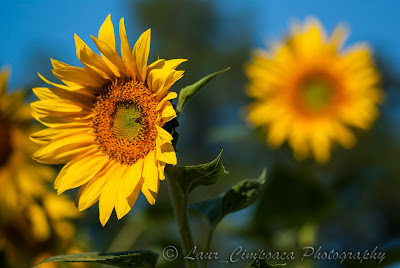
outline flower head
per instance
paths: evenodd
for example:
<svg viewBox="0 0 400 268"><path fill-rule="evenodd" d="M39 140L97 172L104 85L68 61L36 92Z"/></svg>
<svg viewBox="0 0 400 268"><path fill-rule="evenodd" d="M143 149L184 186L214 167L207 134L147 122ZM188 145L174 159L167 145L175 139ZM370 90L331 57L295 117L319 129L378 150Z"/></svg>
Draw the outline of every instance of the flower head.
<svg viewBox="0 0 400 268"><path fill-rule="evenodd" d="M315 19L308 19L304 25L294 25L291 34L268 52L258 51L253 55L252 62L246 66L246 73L250 80L247 93L256 100L249 107L248 119L252 124L266 129L268 133L267 141L271 146L278 147L287 140L293 151L296 158L301 159L312 153L318 162L324 162L329 161L332 141L336 141L346 148L352 147L355 143L356 139L349 127L355 127L368 130L378 114L377 104L382 100L381 91L378 87L379 76L372 62L370 49L363 43L344 50L342 46L346 37L346 30L340 26L335 29L331 36L327 37L320 23Z"/></svg>
<svg viewBox="0 0 400 268"><path fill-rule="evenodd" d="M39 97L40 101L32 103L33 117L49 128L35 134L30 138L43 146L33 155L37 161L47 164L66 164L60 172L54 184L59 194L69 189L80 187L76 200L77 207L82 211L99 201L99 215L102 225L106 224L114 208L119 219L128 213L136 201L140 191L144 194L150 204L154 204L159 188L160 180L164 180L164 169L166 164L176 164L177 160L173 146L171 134L162 128L165 123L177 116L170 100L177 97L177 93L168 91L175 82L182 77L183 71L175 70L178 65L186 60L182 59L166 60L160 59L147 66L150 44L150 29L141 34L132 51L127 39L123 17L120 21L119 30L121 42L121 58L117 52L113 25L109 15L100 29L98 38L91 36L102 56L97 55L75 34L77 56L85 68L74 67L52 59L54 75L65 84L55 84L42 77L52 88L35 88L34 93Z"/></svg>

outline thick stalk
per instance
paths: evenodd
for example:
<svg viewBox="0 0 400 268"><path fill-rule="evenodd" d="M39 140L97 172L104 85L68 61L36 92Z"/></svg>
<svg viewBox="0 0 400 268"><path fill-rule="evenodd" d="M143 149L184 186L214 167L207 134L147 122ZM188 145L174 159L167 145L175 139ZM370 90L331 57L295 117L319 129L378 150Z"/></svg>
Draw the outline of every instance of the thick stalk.
<svg viewBox="0 0 400 268"><path fill-rule="evenodd" d="M168 178L173 205L179 228L180 235L182 240L184 252L184 256L188 256L190 252L194 247L194 244L188 217L187 198L181 190L176 179L172 177L168 176ZM197 268L198 266L197 260L189 260L185 259L185 262L188 268Z"/></svg>

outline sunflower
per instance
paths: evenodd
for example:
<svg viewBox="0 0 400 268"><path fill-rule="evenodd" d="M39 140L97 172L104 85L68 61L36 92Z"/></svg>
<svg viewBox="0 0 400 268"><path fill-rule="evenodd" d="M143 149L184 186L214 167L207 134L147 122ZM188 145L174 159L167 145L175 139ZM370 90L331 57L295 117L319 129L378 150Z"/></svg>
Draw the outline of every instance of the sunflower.
<svg viewBox="0 0 400 268"><path fill-rule="evenodd" d="M84 68L75 67L52 59L53 74L65 84L52 83L39 74L42 79L54 87L48 88L34 88L33 91L40 100L31 104L33 117L49 128L32 135L31 139L42 146L34 155L34 159L41 163L50 164L66 164L60 172L55 181L55 187L59 195L69 189L80 187L76 199L76 204L81 212L99 201L99 218L103 226L107 223L114 208L119 219L128 213L136 201L140 191L144 194L150 204L154 204L159 188L160 180L164 180L164 169L167 164L175 165L177 161L175 152L171 142L173 138L171 134L162 128L165 123L176 117L176 113L170 101L177 97L177 93L168 91L173 84L183 76L183 71L174 70L186 59L169 60L159 59L147 66L150 44L150 29L141 35L132 50L127 39L123 17L120 21L119 26L121 58L116 49L113 25L109 14L99 31L99 38L91 37L101 53L101 57L95 53L75 34L76 53Z"/></svg>
<svg viewBox="0 0 400 268"><path fill-rule="evenodd" d="M245 70L250 81L247 93L256 100L248 107L248 120L254 125L267 130L267 143L274 147L280 147L286 140L293 150L294 156L298 159L303 159L312 153L318 162L323 163L329 161L332 141L336 141L346 148L350 148L354 145L356 140L351 128L369 129L373 121L377 118L378 112L377 106L382 100L382 91L378 88L379 76L373 64L369 47L364 44L358 44L346 49L342 47L347 35L346 29L341 26L336 27L330 38L326 36L323 28L318 20L309 18L303 26L295 23L290 35L267 51L260 50L254 53L251 63L246 66Z"/></svg>

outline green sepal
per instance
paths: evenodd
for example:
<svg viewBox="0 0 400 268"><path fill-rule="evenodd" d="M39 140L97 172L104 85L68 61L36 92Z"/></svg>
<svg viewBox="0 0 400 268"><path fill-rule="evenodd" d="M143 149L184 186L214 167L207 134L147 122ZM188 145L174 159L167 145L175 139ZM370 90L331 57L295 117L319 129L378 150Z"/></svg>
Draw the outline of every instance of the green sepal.
<svg viewBox="0 0 400 268"><path fill-rule="evenodd" d="M192 97L203 87L210 81L214 78L230 69L230 67L229 67L225 69L206 76L195 83L184 88L180 90L179 97L178 107L177 112L178 116L180 114L184 106L189 100Z"/></svg>
<svg viewBox="0 0 400 268"><path fill-rule="evenodd" d="M155 268L158 257L158 254L147 250L141 251L134 251L116 252L108 253L94 252L80 253L64 255L60 255L51 257L44 260L35 267L37 267L41 264L49 262L90 262L99 263L121 267L129 267L133 268L137 267L150 268Z"/></svg>
<svg viewBox="0 0 400 268"><path fill-rule="evenodd" d="M212 161L208 163L195 166L182 166L184 167L166 165L166 172L169 178L174 178L178 183L182 191L185 195L189 194L192 190L199 186L203 185L203 186L215 184L217 182L224 176L228 174L223 165L221 159L223 150L221 150L220 154Z"/></svg>

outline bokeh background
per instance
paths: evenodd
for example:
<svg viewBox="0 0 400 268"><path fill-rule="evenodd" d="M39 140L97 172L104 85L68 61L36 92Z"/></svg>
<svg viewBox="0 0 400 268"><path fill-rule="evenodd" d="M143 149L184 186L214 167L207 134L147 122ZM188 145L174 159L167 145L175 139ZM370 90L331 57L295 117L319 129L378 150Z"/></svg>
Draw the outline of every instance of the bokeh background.
<svg viewBox="0 0 400 268"><path fill-rule="evenodd" d="M211 249L220 253L220 258L228 258L233 249L241 245L250 252L261 250L276 252L300 251L305 246L321 246L324 251L371 251L377 246L380 251L398 250L400 243L400 169L399 165L400 145L400 36L398 31L400 3L396 0L338 1L271 1L199 1L177 0L133 1L48 1L2 1L0 11L1 35L0 66L7 66L11 71L8 88L12 91L23 90L30 92L32 87L46 85L37 77L37 71L52 80L50 57L74 65L81 66L76 56L73 34L77 34L95 50L89 35L97 35L100 25L110 12L115 26L121 17L125 17L128 38L133 45L139 35L148 28L152 29L150 61L160 58L185 58L189 60L180 67L187 73L172 89L176 91L208 74L231 66L231 70L212 81L186 107L180 119L178 149L179 166L209 162L224 148L223 163L230 174L213 187L195 189L190 201L194 202L214 197L243 178L255 178L267 166L269 184L261 199L252 207L229 216L217 227ZM303 21L310 15L318 17L329 34L339 22L349 26L351 33L345 45L365 40L373 47L375 60L382 77L382 88L386 96L378 119L369 132L356 131L358 141L354 149L350 150L334 147L331 161L324 165L316 164L312 158L298 163L287 146L273 151L264 142L263 136L245 123L245 107L251 100L245 95L246 79L243 70L253 48L265 48L265 44L280 38L289 31L289 23L296 19ZM114 251L134 249L150 249L160 254L166 245L180 247L178 233L169 197L167 183L162 182L159 196L155 205L151 207L142 196L128 215L119 221L113 216L105 228L99 224L97 204L83 213L79 220L74 221L77 229L75 240L93 251ZM376 261L358 263L315 260L301 261L299 257L292 261L286 261L289 267L380 267ZM208 225L201 216L193 212L191 216L197 245L203 246ZM160 256L159 267L182 267L182 261L167 262ZM230 267L246 267L247 261L224 265ZM392 262L381 267L400 267L393 254ZM224 267L219 262L210 262L210 267ZM28 94L28 101L35 100L33 94ZM72 200L76 192L69 191Z"/></svg>

